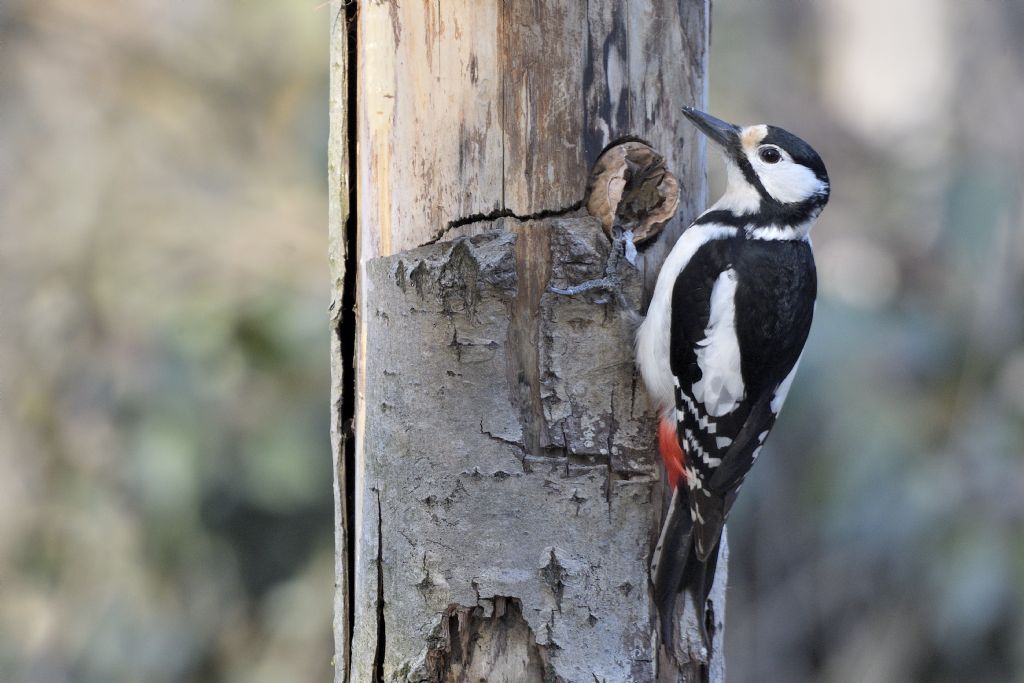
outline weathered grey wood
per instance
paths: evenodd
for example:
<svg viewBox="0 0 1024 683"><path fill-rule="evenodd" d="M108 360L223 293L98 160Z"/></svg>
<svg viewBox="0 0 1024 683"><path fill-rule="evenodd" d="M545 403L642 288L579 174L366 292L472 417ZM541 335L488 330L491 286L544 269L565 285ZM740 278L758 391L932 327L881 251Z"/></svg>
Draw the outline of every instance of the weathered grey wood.
<svg viewBox="0 0 1024 683"><path fill-rule="evenodd" d="M657 620L649 598L648 562L661 515L659 466L654 456L655 424L633 366L634 313L643 296L642 274L622 260L616 270L628 308L622 308L601 291L566 298L546 290L604 276L611 246L597 219L586 217L530 221L504 220L500 230L376 259L367 264L367 392L360 557L357 561L357 617L353 680L368 680L376 666L382 665L384 680L463 680L444 667L463 634L451 624L487 618L496 603L513 604L522 618L499 639L488 625L475 624L475 642L483 660L506 662L486 680L655 681L657 661ZM533 660L553 679L523 678ZM697 660L695 628L680 645ZM376 630L383 622L385 646L381 654ZM521 657L504 656L508 647L519 648ZM724 577L715 599L724 600Z"/></svg>
<svg viewBox="0 0 1024 683"><path fill-rule="evenodd" d="M705 200L702 145L681 115L682 105L703 105L707 39L707 1L590 2L441 0L433 3L368 2L359 4L357 63L357 202L359 279L354 473L356 502L350 537L355 549L350 681L564 680L649 681L696 680L702 660L691 614L678 642L661 649L646 571L665 498L653 443L654 423L632 364L632 330L668 248ZM605 275L611 244L596 222L578 212L590 167L607 142L627 134L648 139L681 181L680 210L654 245L642 252L638 271L621 262L612 271L623 281L625 305L598 290L564 298L547 290ZM722 680L721 632L718 627L710 680ZM724 560L714 600L724 606Z"/></svg>
<svg viewBox="0 0 1024 683"><path fill-rule="evenodd" d="M565 284L603 275L609 245L595 219L531 221L508 231L466 238L371 261L367 270L374 303L366 320L368 330L366 472L371 491L364 519L373 520L373 507L379 505L386 644L383 663L385 680L427 679L431 635L443 627L441 615L452 606L489 611L495 599L516 600L536 645L536 656L562 680L654 680L652 626L646 574L651 538L660 512L655 495L654 429L642 392L636 391L631 351L632 323L627 312L597 301L603 296L563 297L545 291L543 281ZM643 289L638 272L624 272L626 297L637 306ZM439 640L435 649L451 648Z"/></svg>
<svg viewBox="0 0 1024 683"><path fill-rule="evenodd" d="M347 552L349 540L345 485L348 475L345 466L345 430L342 420L343 385L347 378L340 338L341 334L353 334L354 330L343 330L343 300L348 252L345 232L349 214L349 158L348 93L349 42L343 0L332 0L331 5L329 85L330 127L328 145L328 202L329 260L332 280L330 314L331 336L331 434L335 523L335 593L333 622L335 679L342 682L347 679L349 659L349 570Z"/></svg>

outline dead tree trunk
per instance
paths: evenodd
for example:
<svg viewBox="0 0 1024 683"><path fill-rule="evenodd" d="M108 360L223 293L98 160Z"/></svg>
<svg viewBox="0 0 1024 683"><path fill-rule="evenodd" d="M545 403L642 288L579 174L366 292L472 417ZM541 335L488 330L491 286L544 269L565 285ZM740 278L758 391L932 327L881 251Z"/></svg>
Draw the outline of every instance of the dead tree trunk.
<svg viewBox="0 0 1024 683"><path fill-rule="evenodd" d="M332 94L351 92L335 81L355 78L354 131L342 96L332 97L332 133L358 145L331 144L332 168L346 168L343 151L356 148L354 221L358 260L346 259L342 180L332 173L332 255L350 268L334 271L337 302L356 263L358 324L354 331L335 321L335 444L339 522L336 681L673 681L723 678L724 560L713 600L714 651L702 652L692 619L675 643L660 644L647 569L663 510L664 488L654 446L655 422L633 364L632 334L665 253L705 199L703 152L680 107L704 102L708 9L705 0L598 1L442 0L436 3L365 2L349 13L355 32L333 31ZM646 139L679 177L682 198L677 216L632 267L622 255L626 244L582 208L588 173L604 146L625 135ZM354 451L345 468L345 383L354 382ZM552 292L602 277L615 286L571 295ZM344 336L354 339L354 373L345 374ZM353 40L355 65L338 66ZM346 521L346 491L352 491L354 516Z"/></svg>

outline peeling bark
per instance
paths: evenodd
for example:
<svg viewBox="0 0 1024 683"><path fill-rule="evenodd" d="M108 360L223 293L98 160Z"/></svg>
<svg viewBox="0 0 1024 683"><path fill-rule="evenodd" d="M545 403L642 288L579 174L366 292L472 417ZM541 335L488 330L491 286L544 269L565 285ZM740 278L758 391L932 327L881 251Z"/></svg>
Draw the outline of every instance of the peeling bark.
<svg viewBox="0 0 1024 683"><path fill-rule="evenodd" d="M476 683L481 680L495 683L515 683L545 680L545 675L550 669L529 625L523 617L521 602L514 598L496 596L473 606L452 606L446 611L430 640L432 644L427 656L425 681L432 683Z"/></svg>
<svg viewBox="0 0 1024 683"><path fill-rule="evenodd" d="M614 395L629 395L633 381L631 311L618 310L601 291L568 298L547 291L548 285L602 275L611 246L595 218L570 218L518 223L508 231L467 237L374 260L367 267L375 307L368 319L367 396L367 480L376 481L384 516L378 531L384 589L383 614L389 633L384 659L384 680L429 680L429 647L420 630L452 606L475 607L501 596L517 599L547 668L562 680L654 680L653 626L645 573L660 510L653 448L654 422L644 403L631 414L614 415ZM643 291L639 271L623 272L626 297L637 307ZM422 289L399 286L419 268ZM357 566L357 576L372 576L370 569Z"/></svg>
<svg viewBox="0 0 1024 683"><path fill-rule="evenodd" d="M372 488L361 537L378 539L357 564L357 615L376 618L376 635L387 624L386 649L376 640L372 665L387 681L457 681L486 662L505 662L486 680L655 681L658 674L657 622L651 602L647 569L662 510L660 470L654 455L655 420L642 393L637 394L631 343L643 290L642 273L621 260L616 272L627 308L601 290L565 297L549 290L605 275L613 247L596 218L572 217L513 223L500 231L465 237L370 261L367 274L374 307L367 319L366 457L366 485ZM513 647L508 638L493 635L494 621L472 627L487 633L469 652L434 629L458 613L461 624L498 600L514 600L528 628L516 630L515 656L491 648ZM707 658L696 650L684 629L682 643L686 657ZM517 678L512 672L542 672L541 678ZM361 670L359 645L354 650L356 672Z"/></svg>

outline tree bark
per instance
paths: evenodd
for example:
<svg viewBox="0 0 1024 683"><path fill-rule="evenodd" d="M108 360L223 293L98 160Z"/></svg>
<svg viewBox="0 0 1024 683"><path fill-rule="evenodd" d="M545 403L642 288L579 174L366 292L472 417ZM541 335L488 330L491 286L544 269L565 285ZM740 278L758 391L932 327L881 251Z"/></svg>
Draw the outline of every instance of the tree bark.
<svg viewBox="0 0 1024 683"><path fill-rule="evenodd" d="M703 150L680 113L683 105L703 106L708 9L704 0L566 3L547 0L505 2L460 0L431 3L362 2L358 9L355 76L357 156L358 325L354 333L355 375L347 378L339 341L332 352L337 397L356 381L354 471L346 471L342 425L335 429L338 522L337 681L632 681L723 680L724 556L713 598L713 652L702 652L694 615L684 615L677 642L661 645L647 569L666 494L654 445L655 421L633 364L632 336L664 255L705 199ZM679 177L682 201L676 217L633 267L623 257L624 241L613 241L581 207L589 169L608 142L631 134L646 139ZM602 277L616 285L569 296L551 291ZM332 87L332 165L340 161L334 139L345 104ZM342 214L334 205L339 179L332 173L332 236L343 234ZM344 522L346 477L354 482L354 519ZM335 258L345 240L332 240ZM351 570L355 593L346 591Z"/></svg>

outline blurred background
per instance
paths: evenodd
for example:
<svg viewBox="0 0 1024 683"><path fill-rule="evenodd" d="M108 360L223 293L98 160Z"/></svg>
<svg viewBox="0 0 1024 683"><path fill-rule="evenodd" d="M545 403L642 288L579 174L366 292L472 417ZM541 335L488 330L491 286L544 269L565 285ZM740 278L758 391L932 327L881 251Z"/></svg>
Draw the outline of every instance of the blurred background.
<svg viewBox="0 0 1024 683"><path fill-rule="evenodd" d="M832 200L813 232L820 284L818 309L801 370L778 424L732 516L727 665L731 681L934 682L1024 681L1024 144L1016 138L1024 116L1024 4L1016 0L965 3L958 0L732 0L714 4L710 77L711 109L722 117L747 123L769 120L799 133L823 155L833 182Z"/></svg>
<svg viewBox="0 0 1024 683"><path fill-rule="evenodd" d="M328 394L326 187L327 7L316 0L301 2L0 0L0 683L330 680L332 543ZM814 232L821 286L816 323L789 404L732 517L727 655L730 681L1012 681L1024 678L1024 148L1024 6L1016 0L729 0L713 12L710 109L739 123L771 121L796 131L823 154L833 179L833 199ZM711 160L713 193L721 187L720 162Z"/></svg>
<svg viewBox="0 0 1024 683"><path fill-rule="evenodd" d="M326 254L327 8L319 2L0 0L0 683L216 681L330 681L333 553L328 401L328 271Z"/></svg>

